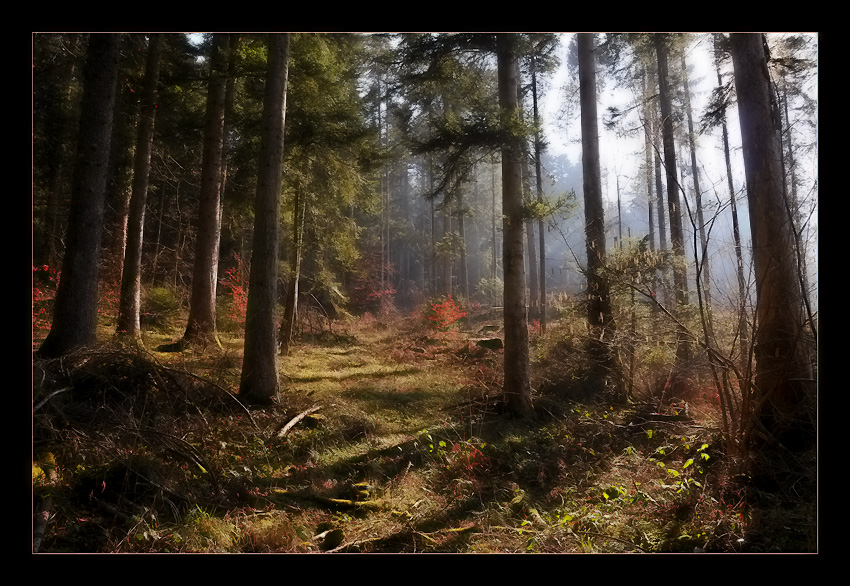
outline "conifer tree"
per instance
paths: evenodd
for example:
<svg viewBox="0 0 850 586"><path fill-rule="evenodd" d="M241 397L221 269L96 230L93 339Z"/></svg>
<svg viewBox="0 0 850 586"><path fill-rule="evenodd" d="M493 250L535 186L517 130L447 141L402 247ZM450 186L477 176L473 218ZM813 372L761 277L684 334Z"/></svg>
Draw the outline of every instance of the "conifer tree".
<svg viewBox="0 0 850 586"><path fill-rule="evenodd" d="M141 101L141 108L138 125L131 199L129 209L127 227L127 238L122 273L117 332L137 340L141 338L140 314L141 298L141 268L144 225L156 109L156 99L163 42L163 36L159 34L152 34L149 41L145 79Z"/></svg>
<svg viewBox="0 0 850 586"><path fill-rule="evenodd" d="M522 199L522 139L514 134L507 136L502 147L502 205L503 209L504 323L505 334L504 347L505 372L504 377L504 393L510 412L518 417L528 417L532 412L530 381L530 371L525 284ZM499 103L503 128L510 130L519 118L518 94L517 39L513 32L498 35L497 46Z"/></svg>
<svg viewBox="0 0 850 586"><path fill-rule="evenodd" d="M248 294L243 363L240 384L240 396L252 402L268 403L276 398L279 388L277 365L277 327L276 320L281 188L283 169L284 132L290 43L290 34L270 34L268 44L268 60L262 122L263 131L259 157L252 258Z"/></svg>
<svg viewBox="0 0 850 586"><path fill-rule="evenodd" d="M616 383L611 378L613 366L610 344L614 331L609 282L604 273L606 258L605 223L602 195L597 110L596 63L594 56L594 33L580 33L577 38L580 91L583 181L587 260L586 281L589 351L593 366L589 381L591 392L598 395L605 391L608 383Z"/></svg>
<svg viewBox="0 0 850 586"><path fill-rule="evenodd" d="M734 33L730 38L740 122L752 237L756 290L756 394L755 421L770 433L775 441L792 450L814 446L816 426L815 416L816 390L802 335L805 323L803 298L795 255L795 242L784 192L777 110L772 94L766 54L766 41L761 33ZM763 434L752 433L753 443L762 443Z"/></svg>
<svg viewBox="0 0 850 586"><path fill-rule="evenodd" d="M95 344L98 297L98 275L106 182L118 67L119 34L90 34L83 83L83 93L67 235L67 243L62 264L61 279L57 290L52 328L39 350L39 355L45 357L57 357L79 348Z"/></svg>

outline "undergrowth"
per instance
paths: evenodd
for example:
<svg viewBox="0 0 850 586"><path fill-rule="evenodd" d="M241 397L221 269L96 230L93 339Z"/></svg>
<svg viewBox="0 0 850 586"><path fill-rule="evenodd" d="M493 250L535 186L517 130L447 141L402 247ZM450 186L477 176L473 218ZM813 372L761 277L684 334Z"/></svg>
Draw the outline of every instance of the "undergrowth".
<svg viewBox="0 0 850 586"><path fill-rule="evenodd" d="M527 422L507 418L500 399L502 352L473 344L465 333L428 332L419 318L347 323L344 336L301 339L281 361L282 392L279 403L267 408L245 408L235 395L240 365L238 339L213 355L198 353L161 354L110 346L34 364L33 459L34 531L39 552L401 552L500 553L817 551L811 460L783 473L803 475L793 495L753 488L737 460L726 454L711 409L693 409L691 418L673 418L653 403L639 400L618 405L577 398L564 389L581 381L581 368L543 368L559 361L559 352L577 352L569 335L555 327L536 340L535 417ZM483 318L467 320L467 330L494 331Z"/></svg>

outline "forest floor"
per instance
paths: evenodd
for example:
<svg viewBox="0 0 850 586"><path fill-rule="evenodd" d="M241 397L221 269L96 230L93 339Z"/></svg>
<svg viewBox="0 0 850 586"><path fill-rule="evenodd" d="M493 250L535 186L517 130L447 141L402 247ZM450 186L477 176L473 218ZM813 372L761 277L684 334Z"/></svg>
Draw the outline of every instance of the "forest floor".
<svg viewBox="0 0 850 586"><path fill-rule="evenodd" d="M442 553L803 552L817 552L817 517L813 474L803 474L790 491L755 491L723 448L713 406L691 405L688 417L644 403L614 404L572 401L535 378L535 403L536 416L527 422L508 418L499 405L503 353L473 343L488 323L480 320L463 333L432 335L414 318L373 319L335 326L334 331L300 338L289 355L280 358L282 391L274 407L248 409L235 398L241 361L241 340L224 338L222 350L165 354L110 345L57 360L34 362L33 477L34 533L39 552L319 552ZM170 338L145 339L149 349Z"/></svg>

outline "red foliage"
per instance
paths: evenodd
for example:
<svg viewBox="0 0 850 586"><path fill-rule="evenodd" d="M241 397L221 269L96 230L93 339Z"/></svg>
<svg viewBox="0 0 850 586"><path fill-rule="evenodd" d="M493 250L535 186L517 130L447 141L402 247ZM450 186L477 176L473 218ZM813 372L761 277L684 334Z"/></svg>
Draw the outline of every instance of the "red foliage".
<svg viewBox="0 0 850 586"><path fill-rule="evenodd" d="M381 264L381 256L379 252L373 252L360 258L358 274L353 280L350 289L351 302L354 309L360 312L377 312L391 304L396 291L391 285L391 280L393 269L390 263ZM381 277L382 272L384 276L383 283Z"/></svg>
<svg viewBox="0 0 850 586"><path fill-rule="evenodd" d="M243 326L246 320L247 309L248 291L247 272L244 266L244 262L240 255L234 253L233 256L237 265L226 270L223 278L219 279L219 283L226 289L225 293L231 297L233 304L227 309L228 317L237 323Z"/></svg>
<svg viewBox="0 0 850 586"><path fill-rule="evenodd" d="M430 303L430 310L425 312L426 319L430 321L439 332L446 332L450 330L458 320L468 315L468 312L462 310L459 304L453 300L451 294L438 302Z"/></svg>
<svg viewBox="0 0 850 586"><path fill-rule="evenodd" d="M55 297L59 281L59 275L56 269L51 268L47 265L37 267L33 265L32 292L32 297L33 333L39 332L47 334L51 327L51 322L48 309Z"/></svg>

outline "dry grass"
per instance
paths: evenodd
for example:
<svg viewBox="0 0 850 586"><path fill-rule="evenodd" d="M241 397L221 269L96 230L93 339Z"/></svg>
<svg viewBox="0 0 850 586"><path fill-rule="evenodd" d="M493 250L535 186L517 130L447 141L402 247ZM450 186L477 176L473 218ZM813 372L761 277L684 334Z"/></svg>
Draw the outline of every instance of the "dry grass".
<svg viewBox="0 0 850 586"><path fill-rule="evenodd" d="M735 462L724 455L710 405L693 410L705 417L680 422L660 419L644 406L571 401L563 385L581 369L546 369L559 361L557 348L570 350L569 338L553 326L549 338L537 341L535 420L515 422L500 413L501 353L470 346L463 335L428 336L416 322L398 319L393 323L350 323L344 335L300 341L280 363L284 390L276 406L248 411L232 395L238 380L241 352L239 338L224 340L224 348L210 353L147 354L112 348L37 365L35 400L48 399L35 414L34 507L50 506L41 551L123 552L545 552L816 551L812 502L806 492L792 513L795 528L771 541L757 531L749 492ZM277 434L288 421L310 409L283 437ZM147 347L168 340L160 333Z"/></svg>

